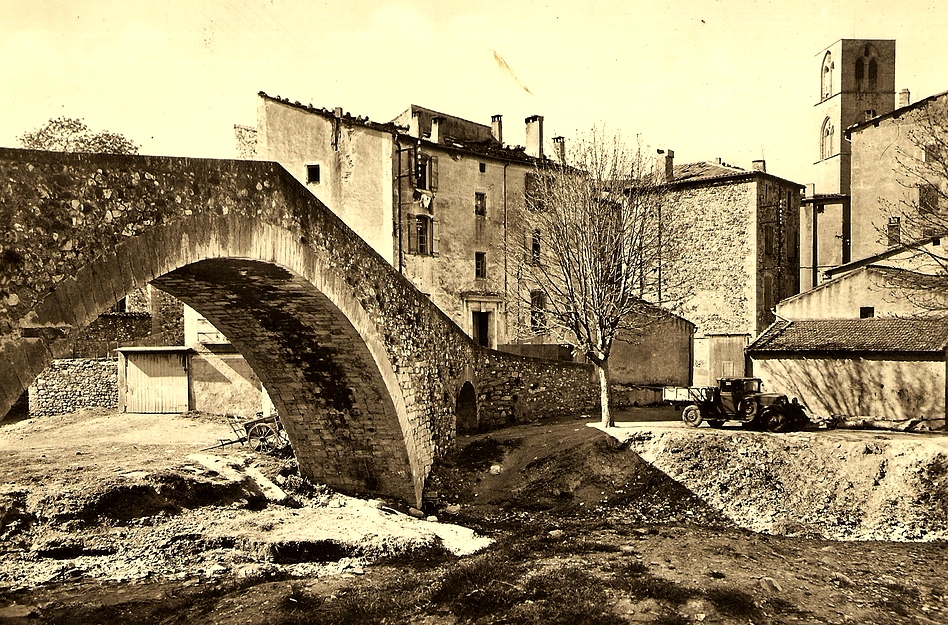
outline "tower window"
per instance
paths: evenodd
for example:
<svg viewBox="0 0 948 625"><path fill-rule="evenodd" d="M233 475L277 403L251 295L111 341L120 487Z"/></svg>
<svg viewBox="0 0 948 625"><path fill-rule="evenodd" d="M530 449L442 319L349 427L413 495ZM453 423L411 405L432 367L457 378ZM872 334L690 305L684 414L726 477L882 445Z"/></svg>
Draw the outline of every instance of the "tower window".
<svg viewBox="0 0 948 625"><path fill-rule="evenodd" d="M870 59L868 65L868 87L869 91L875 91L877 88L878 66L875 59Z"/></svg>
<svg viewBox="0 0 948 625"><path fill-rule="evenodd" d="M861 319L870 318L874 318L874 307L870 306L863 306L865 307L860 307L859 311Z"/></svg>
<svg viewBox="0 0 948 625"><path fill-rule="evenodd" d="M475 278L487 278L486 252L475 252Z"/></svg>
<svg viewBox="0 0 948 625"><path fill-rule="evenodd" d="M824 57L821 74L821 100L828 99L832 94L832 75L833 63L831 53L827 51Z"/></svg>
<svg viewBox="0 0 948 625"><path fill-rule="evenodd" d="M310 164L306 166L306 178L307 184L320 184L320 164Z"/></svg>
<svg viewBox="0 0 948 625"><path fill-rule="evenodd" d="M834 152L835 130L828 116L824 121L821 132L820 145L820 158L825 159L833 156Z"/></svg>
<svg viewBox="0 0 948 625"><path fill-rule="evenodd" d="M485 173L486 171L486 163L481 162L480 164L479 162L479 172L481 173Z"/></svg>

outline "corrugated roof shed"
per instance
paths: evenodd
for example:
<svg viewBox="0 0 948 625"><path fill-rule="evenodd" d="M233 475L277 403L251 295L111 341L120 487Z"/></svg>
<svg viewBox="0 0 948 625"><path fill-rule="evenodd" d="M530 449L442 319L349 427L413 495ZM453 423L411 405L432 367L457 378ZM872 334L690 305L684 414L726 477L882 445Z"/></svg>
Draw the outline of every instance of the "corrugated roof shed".
<svg viewBox="0 0 948 625"><path fill-rule="evenodd" d="M948 344L948 318L872 318L865 319L777 321L749 346L748 352L831 352L835 351L856 352L943 352Z"/></svg>

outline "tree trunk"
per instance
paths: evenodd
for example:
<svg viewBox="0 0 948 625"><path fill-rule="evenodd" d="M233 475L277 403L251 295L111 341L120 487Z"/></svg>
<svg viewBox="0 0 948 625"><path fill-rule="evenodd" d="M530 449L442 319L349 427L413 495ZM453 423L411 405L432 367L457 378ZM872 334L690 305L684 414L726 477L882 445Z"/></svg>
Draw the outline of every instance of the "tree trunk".
<svg viewBox="0 0 948 625"><path fill-rule="evenodd" d="M601 422L604 427L614 427L615 423L610 408L610 395L608 365L608 358L595 365L598 374L600 385L600 394Z"/></svg>

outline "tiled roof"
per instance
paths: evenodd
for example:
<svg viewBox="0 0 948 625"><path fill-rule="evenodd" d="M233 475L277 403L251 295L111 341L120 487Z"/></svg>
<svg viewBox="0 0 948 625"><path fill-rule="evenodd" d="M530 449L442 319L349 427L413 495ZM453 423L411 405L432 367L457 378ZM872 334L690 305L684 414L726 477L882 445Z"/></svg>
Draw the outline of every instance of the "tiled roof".
<svg viewBox="0 0 948 625"><path fill-rule="evenodd" d="M914 110L925 107L943 97L948 95L948 90L943 92L929 96L918 101L895 109L887 113L881 114L859 123L852 125L845 129L845 135L848 140L851 134L871 126L877 126L881 120L891 118L898 118L902 115Z"/></svg>
<svg viewBox="0 0 948 625"><path fill-rule="evenodd" d="M673 167L674 177L673 182L679 182L722 177L726 176L739 175L750 173L746 170L737 167L727 166L706 162L697 162L677 165Z"/></svg>
<svg viewBox="0 0 948 625"><path fill-rule="evenodd" d="M494 140L484 141L465 141L449 136L443 136L440 142L436 144L425 139L421 140L429 145L450 150L455 150L473 154L486 156L504 160L509 160L527 163L535 163L539 164L547 162L548 158L537 158L526 154L525 149L521 146L507 147Z"/></svg>
<svg viewBox="0 0 948 625"><path fill-rule="evenodd" d="M943 352L948 344L948 318L880 318L865 319L777 321L749 346L748 352L829 352L833 351L856 352Z"/></svg>

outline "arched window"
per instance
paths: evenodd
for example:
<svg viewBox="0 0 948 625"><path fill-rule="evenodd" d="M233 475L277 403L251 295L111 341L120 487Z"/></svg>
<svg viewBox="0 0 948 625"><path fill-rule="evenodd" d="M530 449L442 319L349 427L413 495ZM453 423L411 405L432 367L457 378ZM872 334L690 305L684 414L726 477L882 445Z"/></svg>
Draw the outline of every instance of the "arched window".
<svg viewBox="0 0 948 625"><path fill-rule="evenodd" d="M873 58L868 61L868 91L875 91L877 87L878 67L876 59Z"/></svg>
<svg viewBox="0 0 948 625"><path fill-rule="evenodd" d="M857 91L863 91L863 84L865 77L865 61L861 58L857 58L855 65L855 73L856 87Z"/></svg>
<svg viewBox="0 0 948 625"><path fill-rule="evenodd" d="M822 125L820 141L820 158L825 159L831 157L834 153L834 137L835 129L829 117L827 117Z"/></svg>
<svg viewBox="0 0 948 625"><path fill-rule="evenodd" d="M833 66L832 57L830 52L826 52L822 66L821 79L821 100L828 99L832 94L832 74Z"/></svg>

